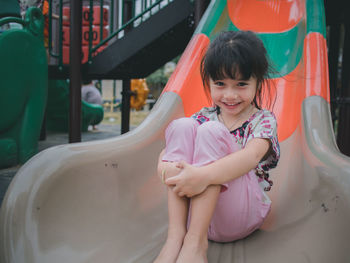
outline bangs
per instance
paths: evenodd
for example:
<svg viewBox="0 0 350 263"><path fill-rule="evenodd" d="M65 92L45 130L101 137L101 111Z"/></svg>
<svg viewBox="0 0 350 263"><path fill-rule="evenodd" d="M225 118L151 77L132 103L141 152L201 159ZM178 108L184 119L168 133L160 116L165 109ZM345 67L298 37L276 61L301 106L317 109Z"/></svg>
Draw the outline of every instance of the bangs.
<svg viewBox="0 0 350 263"><path fill-rule="evenodd" d="M252 74L251 68L245 64L231 63L224 63L224 61L217 61L220 62L216 65L209 65L208 70L208 74L209 76L213 81L226 79L243 80L247 80L251 78Z"/></svg>
<svg viewBox="0 0 350 263"><path fill-rule="evenodd" d="M227 78L234 79L247 80L254 76L259 82L264 79L268 66L265 55L267 50L262 50L257 47L252 45L248 40L239 39L218 39L208 51L206 55L203 69L208 78L216 80Z"/></svg>
<svg viewBox="0 0 350 263"><path fill-rule="evenodd" d="M232 48L232 45L238 46L240 44L236 43L232 43L228 42L230 43L226 43L216 50L207 56L207 72L211 79L216 80L228 78L233 79L249 80L252 75L255 77L253 73L257 70L255 61L249 51L242 45L238 48Z"/></svg>

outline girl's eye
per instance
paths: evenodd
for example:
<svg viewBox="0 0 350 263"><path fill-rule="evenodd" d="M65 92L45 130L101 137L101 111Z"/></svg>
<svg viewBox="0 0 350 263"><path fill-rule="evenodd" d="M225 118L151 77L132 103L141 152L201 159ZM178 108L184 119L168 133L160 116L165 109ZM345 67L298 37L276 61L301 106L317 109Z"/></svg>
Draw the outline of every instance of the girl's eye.
<svg viewBox="0 0 350 263"><path fill-rule="evenodd" d="M220 81L216 81L215 84L217 86L221 86L219 87L224 86L224 82Z"/></svg>
<svg viewBox="0 0 350 263"><path fill-rule="evenodd" d="M248 84L245 82L239 82L237 85L237 86L242 87L246 86Z"/></svg>

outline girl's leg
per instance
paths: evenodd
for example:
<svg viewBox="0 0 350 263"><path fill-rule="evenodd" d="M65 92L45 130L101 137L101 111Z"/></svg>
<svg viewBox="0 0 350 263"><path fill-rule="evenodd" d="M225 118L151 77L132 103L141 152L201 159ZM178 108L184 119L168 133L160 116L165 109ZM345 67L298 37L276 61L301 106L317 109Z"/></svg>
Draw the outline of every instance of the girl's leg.
<svg viewBox="0 0 350 263"><path fill-rule="evenodd" d="M193 262L207 262L207 258L206 254L208 246L208 230L214 212L216 208L217 202L220 194L221 188L225 189L225 186L211 185L202 193L196 196L191 199L190 220L188 231L185 237L183 246L177 261L178 263ZM233 138L232 137L225 126L218 122L206 122L197 128L197 133L195 145L193 165L200 166L208 164L225 156L233 152L232 143Z"/></svg>
<svg viewBox="0 0 350 263"><path fill-rule="evenodd" d="M181 249L186 232L186 227L188 214L189 202L188 198L177 196L168 186L168 210L169 222L167 239L160 253L156 259L155 263L175 262Z"/></svg>
<svg viewBox="0 0 350 263"><path fill-rule="evenodd" d="M182 246L187 229L186 229L189 205L189 199L185 197L180 197L174 193L170 187L168 187L168 209L169 223L167 239L160 253L155 261L156 263L175 262ZM175 165L172 163L184 160L189 163L192 163L193 155L193 147L196 134L196 130L199 124L195 120L188 118L183 118L174 121L169 125L166 131L166 145L165 154L162 160L168 163L168 165Z"/></svg>
<svg viewBox="0 0 350 263"><path fill-rule="evenodd" d="M191 199L191 219L188 231L186 234L182 248L176 263L185 263L189 262L194 263L203 263L207 262L207 258L208 240L207 236L208 230L212 216L216 206L220 191L221 186L215 185L211 185L202 193L196 196Z"/></svg>

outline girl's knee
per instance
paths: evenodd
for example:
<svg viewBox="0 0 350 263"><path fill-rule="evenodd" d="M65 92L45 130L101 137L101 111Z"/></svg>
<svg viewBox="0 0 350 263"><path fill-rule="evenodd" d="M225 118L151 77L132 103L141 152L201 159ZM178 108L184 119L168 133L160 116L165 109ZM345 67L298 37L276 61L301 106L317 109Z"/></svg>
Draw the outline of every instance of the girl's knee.
<svg viewBox="0 0 350 263"><path fill-rule="evenodd" d="M199 125L197 121L191 118L189 118L183 117L185 118L180 118L172 121L169 125L166 130L166 134L173 133L175 132L176 133L179 135L185 135L189 133L194 133Z"/></svg>
<svg viewBox="0 0 350 263"><path fill-rule="evenodd" d="M198 126L198 122L192 118L184 117L182 118L176 119L172 121L170 125L173 125L180 128L193 127L194 127Z"/></svg>
<svg viewBox="0 0 350 263"><path fill-rule="evenodd" d="M197 129L196 146L196 161L198 161L202 158L199 156L214 156L217 158L221 158L226 155L234 152L239 150L240 146L236 143L232 135L226 127L225 125L217 121L208 121L203 124Z"/></svg>
<svg viewBox="0 0 350 263"><path fill-rule="evenodd" d="M188 118L181 118L171 122L165 132L166 146L165 155L163 156L163 160L168 161L179 161L183 160L189 163L192 163L194 146L194 142L196 137L196 132L198 124L194 119Z"/></svg>
<svg viewBox="0 0 350 263"><path fill-rule="evenodd" d="M204 123L198 127L197 132L199 136L210 137L219 138L223 137L227 137L230 134L228 130L221 122L215 121L209 121Z"/></svg>

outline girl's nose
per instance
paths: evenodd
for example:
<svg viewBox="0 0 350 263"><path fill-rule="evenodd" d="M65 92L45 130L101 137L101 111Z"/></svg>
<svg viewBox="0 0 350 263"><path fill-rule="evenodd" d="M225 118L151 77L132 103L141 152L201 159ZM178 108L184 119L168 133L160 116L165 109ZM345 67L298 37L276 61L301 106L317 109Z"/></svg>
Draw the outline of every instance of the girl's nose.
<svg viewBox="0 0 350 263"><path fill-rule="evenodd" d="M237 99L238 97L238 95L234 92L228 92L225 94L225 98L228 99Z"/></svg>

